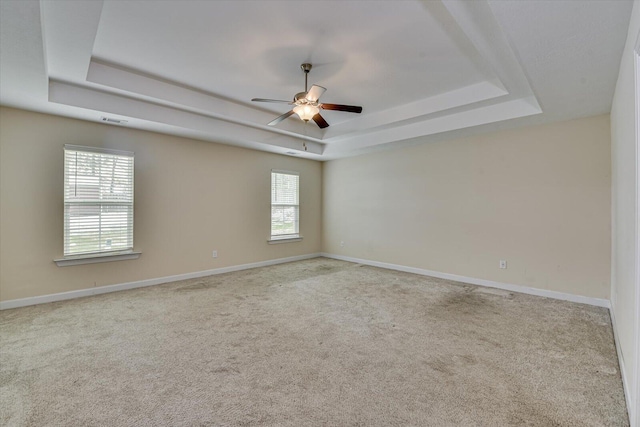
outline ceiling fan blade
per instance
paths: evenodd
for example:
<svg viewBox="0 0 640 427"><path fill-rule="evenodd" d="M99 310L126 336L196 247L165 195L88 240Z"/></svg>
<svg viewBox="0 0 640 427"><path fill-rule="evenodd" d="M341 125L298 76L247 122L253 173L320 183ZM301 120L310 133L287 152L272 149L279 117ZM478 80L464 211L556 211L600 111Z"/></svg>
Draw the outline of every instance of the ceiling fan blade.
<svg viewBox="0 0 640 427"><path fill-rule="evenodd" d="M268 123L269 126L273 126L276 125L284 120L294 114L294 111L292 110L278 117L272 121Z"/></svg>
<svg viewBox="0 0 640 427"><path fill-rule="evenodd" d="M328 127L329 125L322 116L318 113L319 114L315 114L312 118L314 121L321 129L324 128Z"/></svg>
<svg viewBox="0 0 640 427"><path fill-rule="evenodd" d="M280 100L269 99L259 98L254 98L250 101L258 102L262 102L281 103L292 104L294 103L290 101Z"/></svg>
<svg viewBox="0 0 640 427"><path fill-rule="evenodd" d="M339 104L326 104L324 103L320 105L320 108L327 110L332 110L349 112L354 113L361 113L362 111L362 107L360 106L343 105Z"/></svg>
<svg viewBox="0 0 640 427"><path fill-rule="evenodd" d="M312 85L312 86L307 93L306 97L305 97L307 101L313 102L317 102L317 101L322 95L326 90L324 87L316 85Z"/></svg>

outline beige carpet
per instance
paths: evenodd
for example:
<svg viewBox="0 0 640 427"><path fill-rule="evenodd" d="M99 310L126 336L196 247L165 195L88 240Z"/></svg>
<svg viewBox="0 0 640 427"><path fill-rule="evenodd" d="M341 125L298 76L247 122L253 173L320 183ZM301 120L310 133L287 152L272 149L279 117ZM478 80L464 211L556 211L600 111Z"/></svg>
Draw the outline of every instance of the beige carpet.
<svg viewBox="0 0 640 427"><path fill-rule="evenodd" d="M321 258L33 307L0 312L0 424L4 426L244 426L251 425L280 426L509 426L623 426L628 425L609 316L605 309L485 288Z"/></svg>

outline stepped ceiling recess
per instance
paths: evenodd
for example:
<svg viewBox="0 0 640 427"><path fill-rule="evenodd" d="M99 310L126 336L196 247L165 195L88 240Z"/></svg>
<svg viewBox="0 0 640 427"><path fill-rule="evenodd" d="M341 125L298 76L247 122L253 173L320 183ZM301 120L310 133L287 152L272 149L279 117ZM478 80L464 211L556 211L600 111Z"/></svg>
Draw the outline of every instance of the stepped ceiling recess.
<svg viewBox="0 0 640 427"><path fill-rule="evenodd" d="M320 160L337 158L405 144L463 136L484 131L609 113L633 1L286 1L52 1L0 1L0 104L96 122L105 118L122 122L107 125L142 129ZM322 110L322 115L331 126L321 129L312 122L305 123L294 115L273 127L266 124L292 108L286 104L250 102L255 97L288 100L305 89L301 63L313 64L308 83L326 87L322 102L363 106L362 114Z"/></svg>

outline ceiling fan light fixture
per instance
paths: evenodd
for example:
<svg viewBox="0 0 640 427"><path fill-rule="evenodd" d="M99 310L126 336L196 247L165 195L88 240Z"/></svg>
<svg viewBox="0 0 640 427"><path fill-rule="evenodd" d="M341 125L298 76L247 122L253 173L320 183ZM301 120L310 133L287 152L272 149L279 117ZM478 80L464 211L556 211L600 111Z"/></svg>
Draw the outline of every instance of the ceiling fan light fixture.
<svg viewBox="0 0 640 427"><path fill-rule="evenodd" d="M319 113L319 108L313 105L305 104L295 106L293 109L294 113L296 113L303 121L307 122L312 119L315 115Z"/></svg>

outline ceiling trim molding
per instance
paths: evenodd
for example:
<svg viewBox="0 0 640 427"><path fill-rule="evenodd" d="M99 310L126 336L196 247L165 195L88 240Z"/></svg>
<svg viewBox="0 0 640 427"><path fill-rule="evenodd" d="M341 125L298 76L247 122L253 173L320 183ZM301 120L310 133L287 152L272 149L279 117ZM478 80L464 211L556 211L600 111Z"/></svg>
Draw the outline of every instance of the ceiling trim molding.
<svg viewBox="0 0 640 427"><path fill-rule="evenodd" d="M308 141L295 137L270 133L258 128L243 125L195 112L188 111L108 92L85 86L57 80L50 80L49 87L49 101L96 111L96 121L100 121L100 113L104 112L118 115L118 117L138 119L145 121L167 125L172 127L201 132L207 132L212 135L211 140L225 144L237 145L249 148L281 153L292 150L298 151L307 155L322 155L325 145L312 141ZM127 122L127 127L138 127L135 119Z"/></svg>
<svg viewBox="0 0 640 427"><path fill-rule="evenodd" d="M426 119L429 115L446 111L455 108L469 105L507 95L509 94L498 81L485 81L444 93L398 107L367 115L328 128L323 141L329 143L343 139L346 134L358 133L358 128L372 130L391 124L399 125L403 122L413 119Z"/></svg>
<svg viewBox="0 0 640 427"><path fill-rule="evenodd" d="M323 131L316 127L305 126L304 122L298 121L287 122L290 130L282 126L272 127L262 123L267 123L274 118L273 112L251 107L246 104L231 100L225 99L214 94L163 79L100 60L91 58L86 81L117 89L134 94L141 95L155 102L159 101L167 105L247 126L255 127L270 132L291 136L321 143Z"/></svg>
<svg viewBox="0 0 640 427"><path fill-rule="evenodd" d="M539 114L541 111L534 97L517 99L491 105L478 109L474 109L434 118L426 121L422 121L398 128L392 128L351 138L340 142L327 145L324 154L330 158L337 158L354 151L394 142L399 142L422 136L427 136L459 129L476 126L499 121Z"/></svg>

